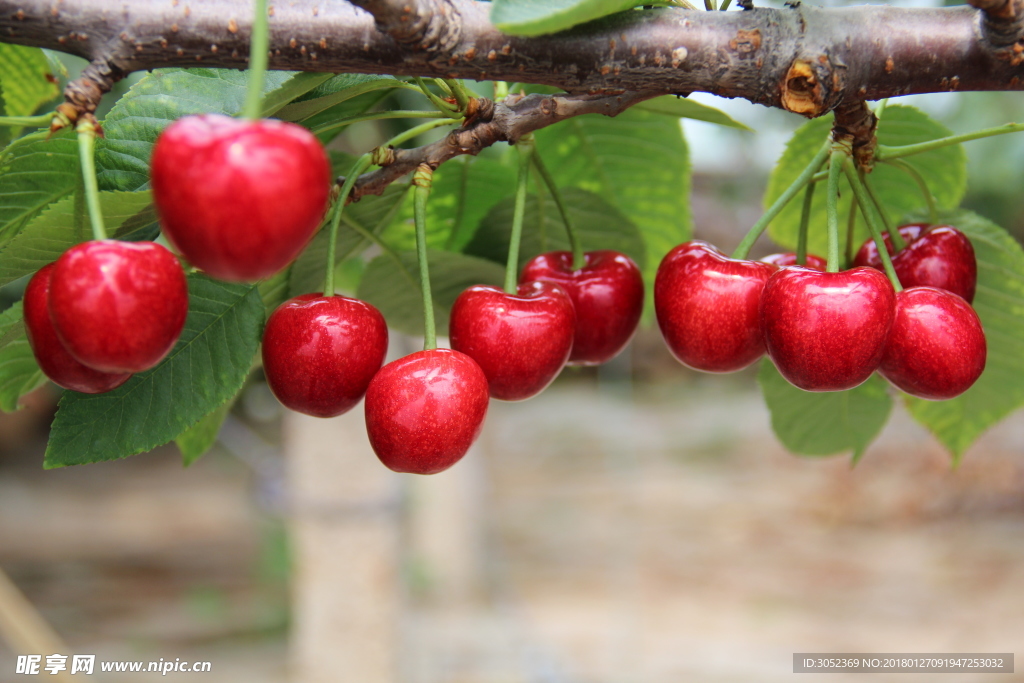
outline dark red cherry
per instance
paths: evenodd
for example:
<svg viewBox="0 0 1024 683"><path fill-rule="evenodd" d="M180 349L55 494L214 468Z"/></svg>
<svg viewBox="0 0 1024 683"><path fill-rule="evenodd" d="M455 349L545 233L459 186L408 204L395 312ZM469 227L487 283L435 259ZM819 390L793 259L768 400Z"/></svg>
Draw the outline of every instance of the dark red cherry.
<svg viewBox="0 0 1024 683"><path fill-rule="evenodd" d="M709 243L695 240L678 245L668 253L660 264L655 282L654 299L658 323L669 350L682 363L692 368L708 372L732 372L748 366L763 355L765 349L760 325L759 304L761 293L770 276L777 270L776 266L758 261L731 259Z"/></svg>
<svg viewBox="0 0 1024 683"><path fill-rule="evenodd" d="M837 273L822 272L797 266L780 269L768 279L761 296L760 315L768 354L782 375L792 384L807 391L835 391L853 388L866 380L879 367L895 314L895 292L886 277L872 268L855 268Z"/></svg>
<svg viewBox="0 0 1024 683"><path fill-rule="evenodd" d="M520 277L520 282L547 281L561 285L568 293L574 304L576 315L576 329L573 346L569 361L569 365L594 365L606 362L621 352L635 332L642 312L644 296L644 285L639 269L629 257L619 252L606 250L586 252L584 266L578 270L572 269L572 255L568 252L551 252L539 255L526 264Z"/></svg>
<svg viewBox="0 0 1024 683"><path fill-rule="evenodd" d="M507 294L498 287L479 285L465 290L454 303L450 316L449 335L452 348L473 358L481 368L488 380L491 397L511 401L527 399L539 393L551 383L565 365L571 351L575 329L575 312L571 299L562 287L550 282L536 281L519 285L517 295Z"/></svg>
<svg viewBox="0 0 1024 683"><path fill-rule="evenodd" d="M68 250L56 262L51 277L49 297L50 316L59 339L76 360L97 370L112 373L139 373L158 364L174 346L184 326L188 311L188 292L186 278L177 258L165 248L155 243L102 240L82 243Z"/></svg>
<svg viewBox="0 0 1024 683"><path fill-rule="evenodd" d="M253 281L265 278L282 269L296 257L315 232L325 212L331 181L331 168L321 144L313 134L299 125L275 120L252 121L212 114L180 118L165 129L156 141L151 159L153 193L165 235L191 264L222 280Z"/></svg>
<svg viewBox="0 0 1024 683"><path fill-rule="evenodd" d="M449 468L463 457L480 432L488 407L488 383L483 371L469 356L449 349L433 349L415 353L387 364L375 375L367 391L365 403L366 426L371 445L383 464L394 471L421 474L433 474Z"/></svg>
<svg viewBox="0 0 1024 683"><path fill-rule="evenodd" d="M902 285L906 288L926 286L944 289L960 296L969 303L973 301L977 279L977 263L973 247L968 237L954 227L947 225L927 226L920 224L900 226L900 234L904 236L906 247L892 258L893 267ZM870 240L862 246L854 260L854 266L867 265L881 270L882 266L874 240ZM884 238L891 255L893 247L886 232Z"/></svg>
<svg viewBox="0 0 1024 683"><path fill-rule="evenodd" d="M93 369L74 359L59 340L50 318L48 304L50 280L55 264L51 263L41 269L30 279L25 291L23 301L24 321L28 340L41 370L52 381L63 388L83 393L96 394L113 390L131 378L131 373L107 373Z"/></svg>
<svg viewBox="0 0 1024 683"><path fill-rule="evenodd" d="M980 320L972 307L960 297L945 290L928 287L907 288L897 294L895 319L879 372L896 386L907 393L926 399L943 400L958 396L973 385L985 368L987 353L986 339Z"/></svg>
<svg viewBox="0 0 1024 683"><path fill-rule="evenodd" d="M361 400L371 380L383 363L388 348L388 333L384 318L375 307L362 301L338 295L326 297L321 294L305 294L289 300L276 309L267 320L262 345L263 365L268 384L281 403L292 410L318 417L333 417L347 412Z"/></svg>

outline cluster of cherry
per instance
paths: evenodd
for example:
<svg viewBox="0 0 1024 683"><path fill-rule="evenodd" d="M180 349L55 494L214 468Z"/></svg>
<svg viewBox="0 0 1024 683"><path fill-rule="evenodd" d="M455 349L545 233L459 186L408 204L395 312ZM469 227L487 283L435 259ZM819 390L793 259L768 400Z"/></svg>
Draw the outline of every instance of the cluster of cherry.
<svg viewBox="0 0 1024 683"><path fill-rule="evenodd" d="M389 337L383 316L370 304L340 295L306 294L285 302L269 316L263 336L262 359L269 387L286 407L317 417L337 416L353 408L364 396L367 429L373 448L384 464L397 471L427 474L445 470L462 457L480 432L490 397L517 401L540 393L568 362L593 365L610 359L626 345L637 327L643 304L643 283L637 266L620 252L588 252L582 267L574 269L569 253L539 255L526 268L516 295L485 286L469 288L455 304L451 325L452 349L427 349L383 366ZM275 120L249 121L214 115L183 117L168 127L157 140L151 162L152 187L164 234L188 263L223 281L249 282L267 278L291 262L306 245L324 216L332 172L321 144L304 128ZM32 278L25 296L25 317L30 344L43 372L60 387L92 394L114 390L133 374L156 366L177 342L188 314L188 287L182 266L172 253L156 243L95 240L75 246Z"/></svg>
<svg viewBox="0 0 1024 683"><path fill-rule="evenodd" d="M480 432L490 398L520 401L540 393L567 364L592 365L608 361L623 349L636 330L644 302L644 285L636 264L620 252L595 250L575 258L568 252L541 253L523 268L515 293L483 285L463 291L452 308L449 332L452 349L428 349L384 365L389 337L383 315L370 304L339 295L307 294L286 301L267 318L261 355L269 387L286 407L312 416L332 417L350 410L365 396L366 425L371 444L383 463L395 471L429 474L447 469L464 455ZM685 365L708 372L730 372L746 367L766 352L789 382L808 391L852 389L877 370L905 392L931 399L946 399L964 392L984 370L986 349L984 333L972 306L977 267L969 239L950 226L908 225L899 229L908 245L891 259L906 289L897 294L884 274L873 242L863 245L852 269L832 274L816 256L797 267L793 255L778 255L760 262L728 258L708 243L693 240L671 250L660 265L655 284L656 316L669 349ZM164 234L190 264L223 281L252 282L274 274L298 256L321 222L327 205L332 171L321 144L309 131L294 124L206 115L180 118L159 136L152 157L152 186ZM188 286L181 263L158 243L97 240L76 245L32 277L23 300L28 337L42 371L59 386L88 394L109 391L161 361L179 338L188 314Z"/></svg>
<svg viewBox="0 0 1024 683"><path fill-rule="evenodd" d="M263 344L264 369L271 389L286 407L321 418L338 415L352 408L365 394L365 419L371 445L384 464L395 471L428 474L444 471L463 457L481 430L490 398L514 401L533 397L550 384L567 363L586 365L602 363L619 354L635 332L642 311L644 290L640 272L631 259L616 251L587 252L583 266L574 270L569 252L553 252L537 256L524 268L515 294L490 286L472 286L459 296L451 311L449 332L452 349L430 349L411 354L381 368L388 340L383 316L368 303L344 297L300 296L277 308L268 321Z"/></svg>
<svg viewBox="0 0 1024 683"><path fill-rule="evenodd" d="M694 241L677 246L661 262L655 284L655 304L658 321L668 347L682 364L707 372L732 372L748 366L766 352L782 375L795 386L808 391L834 391L850 389L864 382L876 370L898 388L917 397L935 400L951 399L969 389L980 376L986 363L986 339L979 319L971 305L976 288L977 266L972 244L962 232L948 225L911 224L898 228L906 246L896 254L888 232L883 237L896 275L905 289L897 293L885 274L875 242L869 239L859 250L849 271L826 272L824 259L809 255L804 266L796 266L794 254L777 254L760 262L728 258L710 244Z"/></svg>

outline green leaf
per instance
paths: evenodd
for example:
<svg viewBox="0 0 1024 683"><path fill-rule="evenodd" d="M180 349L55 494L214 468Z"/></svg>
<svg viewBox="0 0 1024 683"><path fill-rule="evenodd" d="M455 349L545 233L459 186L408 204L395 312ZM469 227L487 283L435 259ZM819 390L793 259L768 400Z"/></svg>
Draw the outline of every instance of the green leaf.
<svg viewBox="0 0 1024 683"><path fill-rule="evenodd" d="M38 367L21 323L22 316L21 301L0 314L0 411L13 412L20 408L19 401L22 396L36 389L46 382L46 378Z"/></svg>
<svg viewBox="0 0 1024 683"><path fill-rule="evenodd" d="M178 435L174 440L182 455L184 467L188 467L210 450L216 441L222 426L234 402L229 400L209 413L184 432Z"/></svg>
<svg viewBox="0 0 1024 683"><path fill-rule="evenodd" d="M614 118L597 115L581 116L536 132L537 149L560 187L577 186L599 195L617 208L637 226L646 246L644 274L650 293L659 262L670 249L691 237L690 188L690 168L687 148L679 121L649 112L630 110ZM588 250L595 248L583 239L583 249Z"/></svg>
<svg viewBox="0 0 1024 683"><path fill-rule="evenodd" d="M515 193L516 168L505 161L513 155L502 155L493 157L458 157L440 166L433 175L432 187L427 209L427 242L429 247L454 251L462 251L472 238L481 220L498 201ZM415 250L415 236L412 201L407 201L397 219L391 223L382 235L384 241L398 250Z"/></svg>
<svg viewBox="0 0 1024 683"><path fill-rule="evenodd" d="M956 208L965 193L967 181L965 152L961 144L905 158L925 179L941 208ZM821 117L805 124L795 132L771 175L764 199L766 207L779 197L811 160L824 142L832 125L831 117ZM900 105L886 107L878 128L878 141L886 145L906 145L951 135L949 130L916 108ZM916 184L905 172L886 164L877 164L867 179L883 204L890 221L895 224L903 214L924 206L924 200ZM796 246L803 197L800 193L773 222L769 229L771 238L784 247L792 249ZM821 182L815 192L809 226L808 250L822 256L827 254L825 182ZM854 196L848 182L843 175L840 181L839 217L841 250L845 249L847 216ZM854 241L858 247L869 235L862 216L858 215Z"/></svg>
<svg viewBox="0 0 1024 683"><path fill-rule="evenodd" d="M341 74L333 77L278 111L276 116L283 120L296 122L308 119L332 107L364 94L382 90L389 90L401 86L401 82L393 77L361 74Z"/></svg>
<svg viewBox="0 0 1024 683"><path fill-rule="evenodd" d="M0 126L0 150L6 147L12 139L12 132L10 127L6 126ZM2 83L0 80L0 116L6 116L6 105Z"/></svg>
<svg viewBox="0 0 1024 683"><path fill-rule="evenodd" d="M25 338L25 330L23 322L23 313L22 302L18 301L1 313L0 314L0 352L11 343L21 338Z"/></svg>
<svg viewBox="0 0 1024 683"><path fill-rule="evenodd" d="M630 9L635 6L634 0L493 0L490 16L491 23L504 33L515 35L532 36L561 31L581 23Z"/></svg>
<svg viewBox="0 0 1024 683"><path fill-rule="evenodd" d="M290 78L279 83L265 94L261 102L261 116L268 117L278 114L278 119L280 110L293 100L308 93L333 78L333 74L327 73L305 72L291 72Z"/></svg>
<svg viewBox="0 0 1024 683"><path fill-rule="evenodd" d="M389 90L375 90L343 101L301 121L302 125L315 132L316 137L325 145L346 130L349 124L340 126L336 125L338 121L351 118L365 113L389 96Z"/></svg>
<svg viewBox="0 0 1024 683"><path fill-rule="evenodd" d="M190 309L183 333L166 359L153 369L135 375L119 388L105 394L91 395L65 392L51 430L50 439L44 459L44 467L51 468L123 458L152 449L175 438L237 393L246 378L260 341L265 313L257 286L224 283L198 274L189 277Z"/></svg>
<svg viewBox="0 0 1024 683"><path fill-rule="evenodd" d="M633 258L642 270L646 257L644 243L636 226L620 212L597 195L582 189L569 187L562 190L563 200L580 239L588 250L610 249L622 252ZM536 255L544 252L569 249L569 244L561 217L553 200L545 198L542 211L535 193L527 196L523 235L520 250L519 270ZM466 248L466 253L488 259L500 264L506 264L514 206L514 197L509 197L496 204L481 221L475 235Z"/></svg>
<svg viewBox="0 0 1024 683"><path fill-rule="evenodd" d="M761 362L758 377L766 403L770 411L772 428L783 445L793 453L816 456L835 454L853 450L855 462L884 426L891 410L892 400L887 390L887 383L875 374L863 384L851 390L838 392L805 392L795 387L783 378L769 359L765 358Z"/></svg>
<svg viewBox="0 0 1024 683"><path fill-rule="evenodd" d="M985 430L1024 404L1024 250L1005 230L975 213L965 210L941 213L942 222L953 225L966 234L973 244L978 264L977 291L973 305L982 322L987 342L987 363L984 373L970 389L959 397L945 401L930 401L906 396L906 403L913 417L932 432L952 453L956 461ZM915 221L926 217L926 213L911 216Z"/></svg>
<svg viewBox="0 0 1024 683"><path fill-rule="evenodd" d="M50 204L59 200L73 192L80 177L77 144L71 132L61 132L47 139L23 138L12 143L0 157L0 248L17 235L29 221L33 219Z"/></svg>
<svg viewBox="0 0 1024 683"><path fill-rule="evenodd" d="M0 65L4 65L0 73L0 83L3 87L7 116L28 116L34 114L41 105L55 99L59 93L57 86L47 78L53 76L53 70L45 54L41 49L9 44L0 43Z"/></svg>
<svg viewBox="0 0 1024 683"><path fill-rule="evenodd" d="M136 191L147 187L149 180L149 157L158 134L173 121L183 116L202 113L217 113L233 116L243 108L247 86L246 72L228 69L157 69L140 80L115 105L103 122L105 137L97 142L96 155L100 188L104 190ZM295 92L295 82L309 84L309 80L303 81L293 72L269 71L265 74L264 102L272 102L279 91Z"/></svg>
<svg viewBox="0 0 1024 683"><path fill-rule="evenodd" d="M23 276L34 272L57 259L65 250L78 243L92 238L90 226L84 216L84 208L78 206L77 196L70 196L50 205L26 225L23 230L0 251L0 285L6 284ZM100 192L101 207L108 233L111 237L120 238L156 221L156 216L150 191L132 193L118 192Z"/></svg>
<svg viewBox="0 0 1024 683"><path fill-rule="evenodd" d="M633 107L634 110L640 110L680 118L686 118L703 121L748 131L754 131L749 127L733 119L727 114L720 110L690 99L673 95L666 95L641 102Z"/></svg>
<svg viewBox="0 0 1024 683"><path fill-rule="evenodd" d="M415 252L403 251L398 254L402 264L400 268L389 255L379 256L369 263L364 273L357 292L359 298L372 304L380 310L390 327L410 335L422 336L424 329L422 302L418 281L418 266ZM480 284L501 285L504 277L504 267L487 260L453 252L429 250L428 255L437 330L440 335L447 334L450 309L458 295L469 286Z"/></svg>
<svg viewBox="0 0 1024 683"><path fill-rule="evenodd" d="M379 196L369 195L344 208L336 246L335 261L336 265L368 246L368 242L351 226L356 225L373 234L379 234L396 215L407 194L405 185L391 185ZM328 212L321 228L292 266L289 284L290 297L310 292L322 292L326 269L332 207Z"/></svg>

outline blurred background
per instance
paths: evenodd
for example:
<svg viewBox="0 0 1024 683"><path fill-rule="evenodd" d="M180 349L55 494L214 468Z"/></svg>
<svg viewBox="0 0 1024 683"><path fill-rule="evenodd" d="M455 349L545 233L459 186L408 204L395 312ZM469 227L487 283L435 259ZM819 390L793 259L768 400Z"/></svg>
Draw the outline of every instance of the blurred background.
<svg viewBox="0 0 1024 683"><path fill-rule="evenodd" d="M466 458L448 472L428 478L392 474L377 462L366 441L361 409L327 422L285 413L257 375L235 406L213 451L186 470L174 445L121 461L44 472L41 457L59 393L47 386L30 396L21 412L0 415L0 566L63 643L61 653L96 654L99 660L210 661L212 672L167 676L208 681L411 683L704 683L790 680L793 652L1013 652L1024 630L1024 422L1013 414L972 446L956 470L941 446L898 405L885 430L854 469L846 456L807 458L790 455L776 442L752 370L721 377L691 372L671 359L656 328L647 327L618 359L598 369L568 369L544 395L520 404L493 402L482 436ZM723 109L756 134L684 120L693 170L694 235L731 249L758 217L768 173L801 117L698 93L693 98ZM964 204L1021 237L1024 231L1020 186L1024 173L1024 136L1006 136L968 143L970 187ZM960 132L1023 119L1024 99L1019 93L967 93L902 98ZM360 152L387 131L368 123L338 139L336 149ZM0 638L0 682L26 680L14 673L15 647ZM417 339L393 338L390 358L418 349ZM934 675L876 674L872 681L926 681ZM94 680L147 680L156 674L96 674ZM16 289L0 290L0 308L21 296ZM977 675L943 674L943 681L976 681ZM828 681L859 680L853 675L830 674ZM1021 672L998 680L1024 680Z"/></svg>

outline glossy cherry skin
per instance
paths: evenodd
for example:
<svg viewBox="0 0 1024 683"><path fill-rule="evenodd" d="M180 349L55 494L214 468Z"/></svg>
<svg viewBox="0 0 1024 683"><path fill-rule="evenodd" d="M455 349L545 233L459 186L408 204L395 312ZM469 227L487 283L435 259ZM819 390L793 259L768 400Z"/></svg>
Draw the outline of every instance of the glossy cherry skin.
<svg viewBox="0 0 1024 683"><path fill-rule="evenodd" d="M763 257L760 261L782 267L798 265L795 252L786 252L784 253L776 253ZM812 254L806 254L804 267L810 268L816 270L825 271L827 267L827 260Z"/></svg>
<svg viewBox="0 0 1024 683"><path fill-rule="evenodd" d="M419 474L434 474L449 468L463 457L480 432L488 408L488 383L483 371L469 356L449 349L433 349L415 353L387 364L375 375L367 391L365 405L366 426L371 445L383 464L394 471Z"/></svg>
<svg viewBox="0 0 1024 683"><path fill-rule="evenodd" d="M569 360L569 365L597 365L612 359L627 345L635 332L642 312L644 300L644 283L639 269L629 257L619 252L608 250L586 252L583 268L576 270L572 269L572 255L568 252L550 252L537 256L527 263L520 276L520 282L547 281L561 285L568 293L573 302L576 313L576 327L573 346Z"/></svg>
<svg viewBox="0 0 1024 683"><path fill-rule="evenodd" d="M62 388L89 394L103 393L115 389L131 377L131 373L106 373L91 368L74 359L59 340L50 318L48 304L50 280L55 264L51 263L38 271L30 280L25 290L23 301L24 321L28 340L40 368L49 379Z"/></svg>
<svg viewBox="0 0 1024 683"><path fill-rule="evenodd" d="M279 306L268 318L263 337L262 356L265 375L270 389L282 404L291 409L311 416L327 418L343 414L355 406L364 395L371 380L384 362L388 345L388 332L384 318L375 307L362 301L338 295L326 297L321 294L305 294L294 298Z"/></svg>
<svg viewBox="0 0 1024 683"><path fill-rule="evenodd" d="M272 120L252 121L211 114L180 118L165 129L157 139L151 161L152 187L164 234L190 263L219 279L234 281L253 281L270 276L293 260L314 234L325 212L331 180L331 168L320 142L309 131L295 124Z"/></svg>
<svg viewBox="0 0 1024 683"><path fill-rule="evenodd" d="M986 339L980 320L971 305L958 296L945 290L929 287L912 287L897 294L895 319L879 372L901 390L917 397L934 400L945 400L960 395L974 384L985 368L987 353Z"/></svg>
<svg viewBox="0 0 1024 683"><path fill-rule="evenodd" d="M49 301L50 316L60 340L75 359L92 368L111 373L141 372L158 364L174 346L184 326L188 311L188 290L185 275L176 257L165 248L152 242L130 242L103 240L82 243L68 250L56 262L51 278Z"/></svg>
<svg viewBox="0 0 1024 683"><path fill-rule="evenodd" d="M517 295L508 294L498 287L479 285L468 288L456 300L451 310L449 336L452 348L473 358L487 377L491 397L508 401L524 400L538 394L552 382L565 365L571 352L575 330L575 309L569 296L561 286L550 282L535 281L519 285Z"/></svg>
<svg viewBox="0 0 1024 683"><path fill-rule="evenodd" d="M807 391L835 391L853 388L866 380L879 367L895 314L895 292L884 275L872 268L854 268L836 274L794 266L780 269L768 281L761 296L760 311L767 352L782 375L792 384Z"/></svg>
<svg viewBox="0 0 1024 683"><path fill-rule="evenodd" d="M776 266L758 261L731 259L707 242L696 240L678 245L665 256L658 269L654 289L654 301L657 320L666 344L675 358L688 367L707 372L733 372L748 366L764 354L765 350L758 309L761 293L769 277L777 270Z"/></svg>
<svg viewBox="0 0 1024 683"><path fill-rule="evenodd" d="M925 286L941 288L954 293L971 303L975 294L977 277L977 264L973 247L968 237L952 226L942 225L929 227L925 224L911 224L898 228L906 243L906 247L892 258L893 267L902 285L906 288ZM883 269L874 240L868 240L859 250L854 260L854 266L868 266ZM894 251L888 233L882 234L890 254Z"/></svg>

